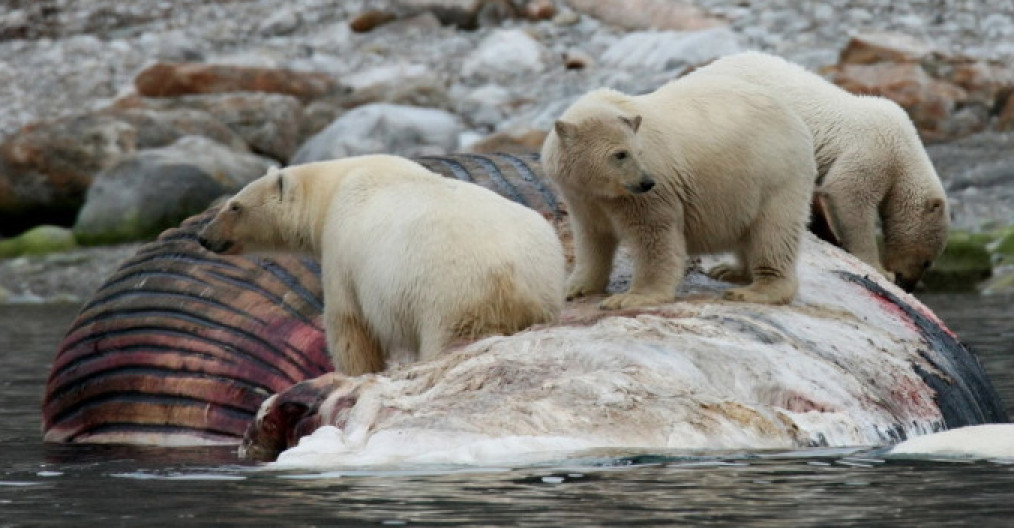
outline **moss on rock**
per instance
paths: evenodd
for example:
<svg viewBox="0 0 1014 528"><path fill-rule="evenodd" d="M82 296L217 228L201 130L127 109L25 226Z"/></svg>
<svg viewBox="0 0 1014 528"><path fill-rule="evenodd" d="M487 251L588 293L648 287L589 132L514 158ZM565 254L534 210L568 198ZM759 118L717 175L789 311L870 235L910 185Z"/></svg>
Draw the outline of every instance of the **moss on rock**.
<svg viewBox="0 0 1014 528"><path fill-rule="evenodd" d="M16 237L0 241L0 258L7 258L28 255L38 255L69 250L78 247L72 230L62 227L46 225L42 225L31 229Z"/></svg>
<svg viewBox="0 0 1014 528"><path fill-rule="evenodd" d="M922 281L925 289L932 292L957 291L975 291L980 283L990 277L993 266L992 257L987 247L995 238L995 234L987 233L972 233L961 231L951 231L945 250L923 277Z"/></svg>

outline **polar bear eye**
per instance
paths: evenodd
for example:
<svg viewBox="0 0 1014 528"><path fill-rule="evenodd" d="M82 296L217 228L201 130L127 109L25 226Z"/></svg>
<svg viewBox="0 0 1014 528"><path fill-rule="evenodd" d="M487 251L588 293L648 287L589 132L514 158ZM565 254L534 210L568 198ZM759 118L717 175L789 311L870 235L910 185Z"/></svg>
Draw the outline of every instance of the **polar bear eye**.
<svg viewBox="0 0 1014 528"><path fill-rule="evenodd" d="M234 213L238 213L240 212L242 208L241 208L240 204L234 202L234 203L230 204L229 210Z"/></svg>
<svg viewBox="0 0 1014 528"><path fill-rule="evenodd" d="M615 159L621 161L627 159L628 155L630 154L626 151L621 150L614 153L613 156Z"/></svg>

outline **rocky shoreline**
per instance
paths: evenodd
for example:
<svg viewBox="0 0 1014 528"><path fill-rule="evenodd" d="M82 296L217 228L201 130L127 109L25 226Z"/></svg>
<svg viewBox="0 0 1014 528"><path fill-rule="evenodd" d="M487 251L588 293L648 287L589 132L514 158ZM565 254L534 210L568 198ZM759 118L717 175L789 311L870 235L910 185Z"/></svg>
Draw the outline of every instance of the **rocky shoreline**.
<svg viewBox="0 0 1014 528"><path fill-rule="evenodd" d="M940 264L934 289L975 288L988 274L1006 275L1014 256L1014 104L1014 3L841 0L803 6L793 2L694 1L480 0L256 0L156 2L154 6L99 0L12 0L12 8L0 14L0 302L83 301L116 266L146 240L262 173L266 166L381 151L405 155L438 154L455 151L536 150L553 119L580 93L603 85L634 93L647 91L716 56L755 48L792 59L853 91L888 96L909 110L950 196L955 242ZM983 286L988 291L1011 289L1013 280L1000 277Z"/></svg>

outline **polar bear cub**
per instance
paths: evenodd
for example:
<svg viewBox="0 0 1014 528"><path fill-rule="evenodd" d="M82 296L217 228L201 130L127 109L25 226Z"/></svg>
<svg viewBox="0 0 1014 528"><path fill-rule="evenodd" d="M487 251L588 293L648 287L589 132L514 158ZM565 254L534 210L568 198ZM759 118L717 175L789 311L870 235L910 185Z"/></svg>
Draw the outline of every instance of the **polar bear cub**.
<svg viewBox="0 0 1014 528"><path fill-rule="evenodd" d="M846 250L893 279L905 289L912 290L925 271L942 252L946 244L950 220L946 196L939 178L909 117L899 105L883 97L854 95L795 64L776 56L758 52L745 52L720 58L689 75L727 75L758 84L782 99L805 121L813 136L818 168L818 194L829 211L829 225ZM884 253L880 256L876 239L878 217L884 237Z"/></svg>
<svg viewBox="0 0 1014 528"><path fill-rule="evenodd" d="M816 169L812 149L812 138L803 121L780 101L754 85L734 79L700 76L676 80L647 95L632 96L608 89L595 90L579 98L556 122L542 148L542 158L547 175L557 184L568 207L575 235L575 265L567 284L567 298L605 292L617 246L621 241L629 244L635 267L629 291L606 298L600 305L607 310L670 302L683 278L687 255L734 251L739 263L710 270L713 277L751 284L724 292L727 299L776 304L789 303L797 292L796 262L800 239L807 221Z"/></svg>
<svg viewBox="0 0 1014 528"><path fill-rule="evenodd" d="M200 244L216 252L230 253L289 250L307 254L321 260L325 324L329 351L337 369L349 375L381 371L394 350L407 350L424 360L437 356L456 340L514 333L532 325L554 321L563 306L564 252L553 227L538 213L479 186L441 176L408 159L386 155L370 155L274 169L248 185L226 203L199 235Z"/></svg>

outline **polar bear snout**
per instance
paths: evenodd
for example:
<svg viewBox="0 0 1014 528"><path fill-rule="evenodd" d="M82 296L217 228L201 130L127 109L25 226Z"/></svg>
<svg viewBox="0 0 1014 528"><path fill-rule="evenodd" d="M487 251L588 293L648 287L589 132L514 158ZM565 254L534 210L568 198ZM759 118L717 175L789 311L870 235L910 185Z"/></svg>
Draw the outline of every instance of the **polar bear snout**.
<svg viewBox="0 0 1014 528"><path fill-rule="evenodd" d="M626 187L632 194L641 194L649 191L654 188L656 183L654 179L646 175L642 176L641 180L635 183L627 185Z"/></svg>
<svg viewBox="0 0 1014 528"><path fill-rule="evenodd" d="M203 247L213 252L222 254L226 253L235 246L235 242L231 240L211 240L202 235L198 235L198 243Z"/></svg>

